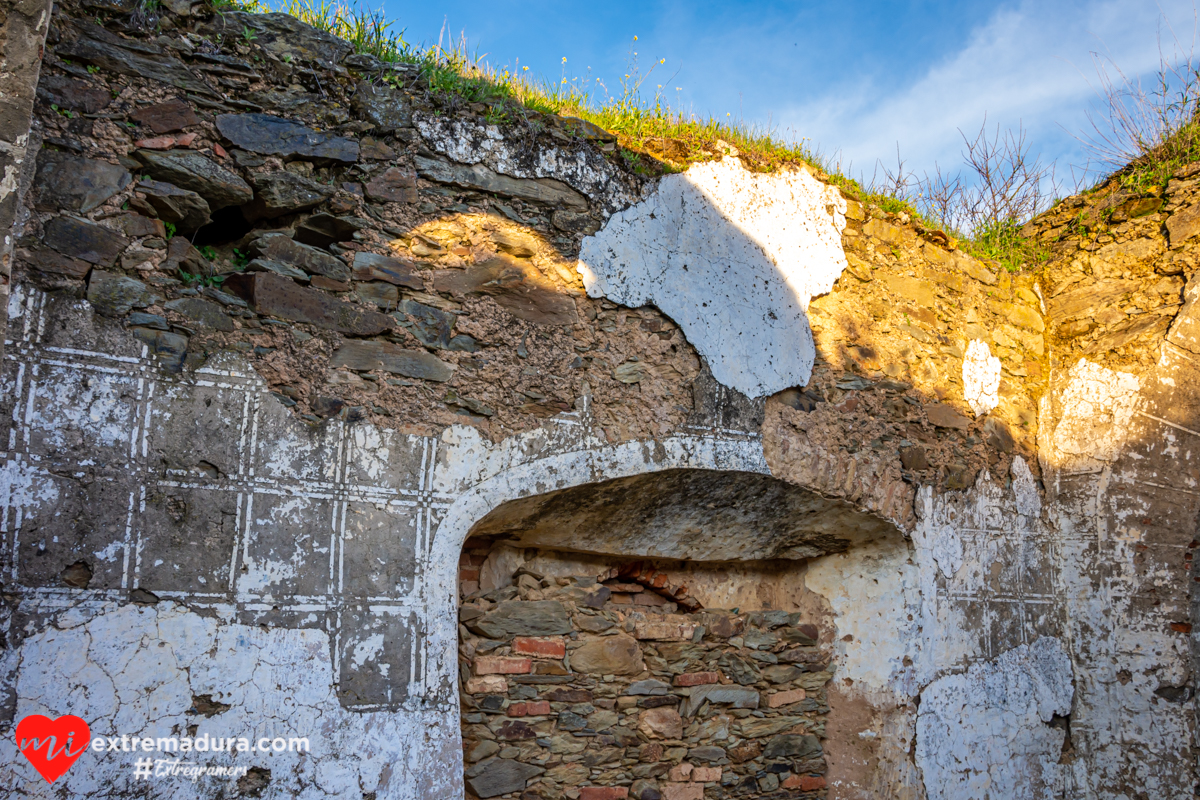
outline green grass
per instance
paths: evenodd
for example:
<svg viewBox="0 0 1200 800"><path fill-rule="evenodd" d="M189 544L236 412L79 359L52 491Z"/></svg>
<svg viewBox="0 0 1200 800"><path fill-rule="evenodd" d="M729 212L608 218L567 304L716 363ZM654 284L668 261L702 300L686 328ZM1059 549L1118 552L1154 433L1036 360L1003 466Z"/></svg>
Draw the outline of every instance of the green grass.
<svg viewBox="0 0 1200 800"><path fill-rule="evenodd" d="M1174 130L1161 144L1147 149L1125 167L1103 182L1115 179L1122 188L1138 192L1146 192L1157 187L1165 187L1173 174L1186 165L1200 161L1200 121L1194 116Z"/></svg>
<svg viewBox="0 0 1200 800"><path fill-rule="evenodd" d="M998 263L1009 272L1015 273L1027 268L1035 268L1048 260L1050 254L1035 241L1022 237L1019 233L1022 224L1014 220L1005 220L995 223L984 225L962 239L962 248L976 258L990 259Z"/></svg>
<svg viewBox="0 0 1200 800"><path fill-rule="evenodd" d="M914 200L866 188L858 181L840 173L833 162L801 141L784 142L773 129L754 126L732 118L702 117L673 108L662 85L649 83L663 60L643 71L638 62L636 44L631 45L627 72L612 93L601 81L590 78L567 78L565 57L562 76L557 80L535 77L527 67L495 68L470 51L464 38L430 45L414 45L379 12L335 0L282 0L283 5L271 9L254 0L211 0L230 8L253 12L282 11L349 42L358 53L373 55L386 63L416 64L429 99L451 106L479 106L490 124L525 125L541 130L548 124L542 115L583 119L610 133L615 141L601 142L601 149L639 174L651 176L684 170L692 163L724 157L732 145L747 168L766 173L788 165L804 165L854 199L892 213L903 213L931 230L942 229L976 257L993 259L1012 272L1044 260L1044 254L1017 234L1020 224L1012 220L968 232L955 231L920 212ZM567 124L563 126L566 135L584 135ZM389 75L386 79L399 82L399 76Z"/></svg>

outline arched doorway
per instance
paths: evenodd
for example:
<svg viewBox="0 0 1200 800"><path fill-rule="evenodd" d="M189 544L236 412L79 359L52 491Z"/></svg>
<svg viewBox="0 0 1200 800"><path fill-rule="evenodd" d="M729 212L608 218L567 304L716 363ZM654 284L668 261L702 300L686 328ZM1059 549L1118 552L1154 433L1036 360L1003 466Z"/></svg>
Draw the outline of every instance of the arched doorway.
<svg viewBox="0 0 1200 800"><path fill-rule="evenodd" d="M823 743L829 711L825 687L832 678L834 620L827 602L803 583L808 560L896 536L895 527L854 507L754 472L677 468L569 487L501 503L472 525L460 558L458 670L467 797L681 800L734 796L824 797L827 768Z"/></svg>

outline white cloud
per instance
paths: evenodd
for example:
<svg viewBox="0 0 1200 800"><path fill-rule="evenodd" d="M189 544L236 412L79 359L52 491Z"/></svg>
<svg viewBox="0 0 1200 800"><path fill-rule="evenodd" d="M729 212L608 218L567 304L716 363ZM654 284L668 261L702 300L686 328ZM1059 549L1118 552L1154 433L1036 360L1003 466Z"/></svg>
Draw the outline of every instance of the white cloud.
<svg viewBox="0 0 1200 800"><path fill-rule="evenodd" d="M1172 30L1163 23L1164 15L1186 48L1190 47L1195 23L1192 0L1165 0L1158 2L1111 0L1071 5L1027 1L1013 8L1000 10L969 36L963 47L933 65L908 86L885 91L867 83L851 94L831 93L783 112L782 124L814 140L825 152L840 151L841 161L869 177L877 159L894 165L898 145L907 167L922 172L937 163L953 169L961 165L962 140L958 130L974 135L986 116L989 124L1005 129L1024 124L1034 149L1053 159L1079 164L1086 158L1073 136L1087 127L1086 110L1096 99L1097 82L1091 54L1100 51L1129 75L1144 74L1159 65L1159 33L1165 50L1174 46Z"/></svg>

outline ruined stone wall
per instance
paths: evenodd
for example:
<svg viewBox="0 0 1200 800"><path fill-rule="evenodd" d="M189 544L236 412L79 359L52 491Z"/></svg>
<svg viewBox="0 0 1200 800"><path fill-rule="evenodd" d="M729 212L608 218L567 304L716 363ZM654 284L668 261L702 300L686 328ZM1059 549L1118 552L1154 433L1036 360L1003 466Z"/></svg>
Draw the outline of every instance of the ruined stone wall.
<svg viewBox="0 0 1200 800"><path fill-rule="evenodd" d="M829 673L821 741L828 798L1190 797L1194 782L1191 545L1196 537L1194 175L1185 170L1165 190L1135 197L1112 189L1067 201L1028 229L1052 254L1046 266L1012 275L964 253L942 232L861 204L806 167L749 171L726 144L681 175L581 121L467 102L436 90L416 70L354 54L343 42L283 16L215 13L188 3L55 9L39 78L30 136L40 140L35 177L17 221L0 409L4 422L4 649L1 684L7 726L32 713L79 713L98 735L254 732L312 736L310 754L214 755L213 763L255 767L236 788L209 779L190 784L137 782L131 754L87 754L53 792L92 797L262 796L461 798L459 564L464 542L477 524L530 548L723 563L729 586L694 581L706 567L677 563L692 584L716 597L757 597L751 567L729 562L769 560L819 612ZM8 735L0 781L8 795L49 796ZM793 796L811 787L755 781L704 788L705 796ZM703 634L695 665L736 682L713 653L744 648ZM622 496L634 499L606 537L595 521ZM579 739L548 716L536 732ZM579 583L526 586L527 591L579 591ZM783 499L787 514L772 519L762 498ZM482 774L500 751L468 763Z"/></svg>
<svg viewBox="0 0 1200 800"><path fill-rule="evenodd" d="M801 796L824 789L826 767L821 743L826 729L829 642L801 611L777 610L720 610L703 603L713 585L685 566L627 562L608 567L602 559L531 550L532 557L473 538L464 547L464 583L486 584L466 596L460 610L460 656L466 785L476 797L486 798L529 789L543 798L632 796L641 800L722 797L795 789ZM746 577L770 580L771 570L751 567ZM596 574L569 575L582 566Z"/></svg>

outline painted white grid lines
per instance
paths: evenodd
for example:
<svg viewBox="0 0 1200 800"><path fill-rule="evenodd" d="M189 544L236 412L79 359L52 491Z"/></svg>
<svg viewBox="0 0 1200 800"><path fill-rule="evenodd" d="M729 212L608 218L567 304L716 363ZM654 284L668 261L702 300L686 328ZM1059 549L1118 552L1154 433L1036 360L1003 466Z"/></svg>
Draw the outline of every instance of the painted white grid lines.
<svg viewBox="0 0 1200 800"><path fill-rule="evenodd" d="M1013 528L968 528L959 530L965 555L963 568L952 578L938 577L937 602L973 609L981 619L980 656L986 659L994 658L1015 646L1029 643L1045 632L1045 626L1034 623L1048 616L1059 622L1058 592L1062 590L1060 572L1046 565L1058 563L1057 546L1053 536L1033 532L1017 526ZM1027 564L1032 556L1037 563Z"/></svg>
<svg viewBox="0 0 1200 800"><path fill-rule="evenodd" d="M291 620L279 624L321 628L329 633L340 678L341 650L361 633L342 628L384 624L377 617L404 614L404 624L387 644L409 661L396 686L397 697L418 695L427 664L418 620L425 609L419 575L426 569L432 533L454 496L433 490L438 440L401 436L391 451L401 468L387 467L382 478L363 479L355 461L379 457L370 451L357 452L348 424L330 420L322 433L283 417L304 450L328 434L333 451L305 450L316 462L309 478L284 467L282 477L262 467L268 461L266 431L269 389L253 371L204 366L186 377L164 374L143 344L132 349L138 357L43 342L47 315L45 296L35 291L16 301L4 364L6 402L12 409L7 449L0 453L8 478L0 489L0 568L20 589L23 607L50 611L86 604L99 606L128 601L131 589L148 589L161 599L216 610L224 618ZM22 576L20 533L30 514L38 514L39 537L47 534L57 498L32 498L31 491L55 493L63 479L94 517L78 528L79 542L62 541L61 552L105 550L109 570L87 590L55 585L54 576ZM376 588L354 573L347 559L347 526L356 510L368 507L382 513L370 535L401 538L416 548L411 576L408 566ZM302 501L284 523L298 541L320 537L307 562L294 561L303 573L290 583L238 583L272 544L268 510L295 500ZM162 516L173 496L182 502L181 513L191 515L186 534L201 567L164 564L177 529ZM391 688L366 699L389 704ZM193 424L209 434L194 441L187 435ZM94 445L104 425L105 447ZM70 447L56 445L67 430ZM349 543L373 547L370 537ZM209 415L193 422L187 414ZM221 541L217 553L208 541Z"/></svg>

